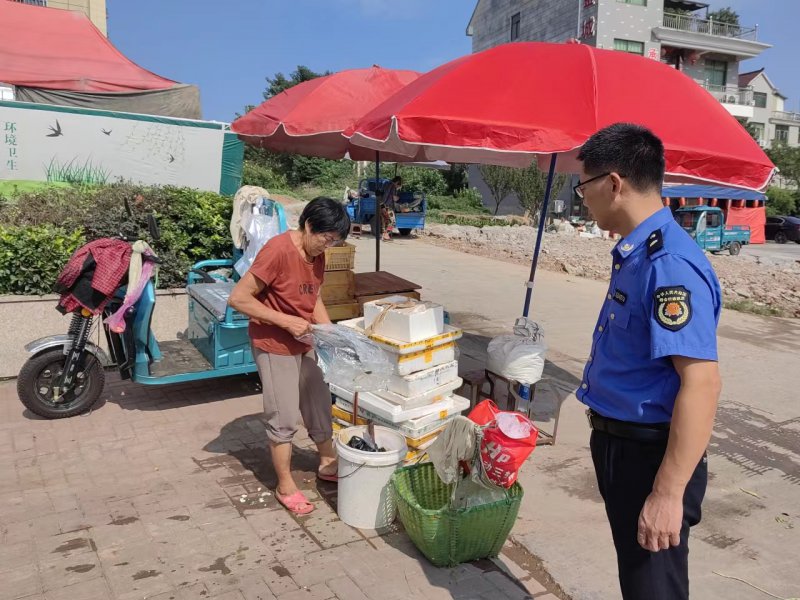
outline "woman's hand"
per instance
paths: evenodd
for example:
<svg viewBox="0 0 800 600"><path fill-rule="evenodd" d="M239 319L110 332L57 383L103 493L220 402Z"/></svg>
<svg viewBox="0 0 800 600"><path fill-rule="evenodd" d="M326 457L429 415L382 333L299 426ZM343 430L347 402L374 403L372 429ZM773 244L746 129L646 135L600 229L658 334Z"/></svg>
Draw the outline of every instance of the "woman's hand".
<svg viewBox="0 0 800 600"><path fill-rule="evenodd" d="M294 336L293 337L298 338L310 332L311 328L311 324L303 318L289 315L285 315L282 323L280 326Z"/></svg>

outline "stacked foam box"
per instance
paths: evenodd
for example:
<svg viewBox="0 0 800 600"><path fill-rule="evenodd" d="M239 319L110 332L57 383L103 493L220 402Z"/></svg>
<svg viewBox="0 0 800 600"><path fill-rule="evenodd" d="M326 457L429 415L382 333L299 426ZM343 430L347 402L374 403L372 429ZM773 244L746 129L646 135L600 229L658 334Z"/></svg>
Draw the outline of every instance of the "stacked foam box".
<svg viewBox="0 0 800 600"><path fill-rule="evenodd" d="M443 310L441 306L403 297L392 297L364 304L364 317L339 323L363 332L386 351L395 369L386 391L360 393L358 399L358 415L359 423L369 420L396 430L405 436L410 450L406 461L414 461L432 444L449 419L469 408L469 400L453 393L463 382L458 376L455 343L461 336L461 331L443 323ZM336 400L332 409L335 428L344 427L352 423L354 391L331 384L331 390Z"/></svg>

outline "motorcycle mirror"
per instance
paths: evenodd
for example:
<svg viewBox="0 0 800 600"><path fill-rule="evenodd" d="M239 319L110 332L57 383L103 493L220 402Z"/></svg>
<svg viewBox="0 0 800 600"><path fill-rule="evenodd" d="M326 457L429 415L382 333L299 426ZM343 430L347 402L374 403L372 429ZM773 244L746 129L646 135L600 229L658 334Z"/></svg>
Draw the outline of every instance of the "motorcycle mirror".
<svg viewBox="0 0 800 600"><path fill-rule="evenodd" d="M147 216L148 227L151 238L153 241L158 242L161 237L160 233L160 229L157 223L155 216L150 212Z"/></svg>
<svg viewBox="0 0 800 600"><path fill-rule="evenodd" d="M133 213L129 202L127 198L124 198L124 204L125 210L129 218L133 218Z"/></svg>

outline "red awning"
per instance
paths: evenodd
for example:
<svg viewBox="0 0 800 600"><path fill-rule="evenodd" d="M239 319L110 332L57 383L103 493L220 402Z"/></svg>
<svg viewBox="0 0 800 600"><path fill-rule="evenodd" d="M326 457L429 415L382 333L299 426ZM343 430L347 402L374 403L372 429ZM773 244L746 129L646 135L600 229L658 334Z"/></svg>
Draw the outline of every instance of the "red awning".
<svg viewBox="0 0 800 600"><path fill-rule="evenodd" d="M32 6L10 1L0 0L0 81L18 86L82 92L126 92L172 88L177 83L143 69L122 55L82 13L59 9Z"/></svg>

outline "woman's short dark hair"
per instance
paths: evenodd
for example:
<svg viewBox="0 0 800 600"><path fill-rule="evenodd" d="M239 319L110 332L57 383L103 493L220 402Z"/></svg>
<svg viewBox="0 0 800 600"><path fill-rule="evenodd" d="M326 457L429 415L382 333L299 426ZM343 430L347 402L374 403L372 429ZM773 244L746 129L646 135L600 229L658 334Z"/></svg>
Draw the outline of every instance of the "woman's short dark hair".
<svg viewBox="0 0 800 600"><path fill-rule="evenodd" d="M393 178L392 181L394 183L402 184L402 177L398 175Z"/></svg>
<svg viewBox="0 0 800 600"><path fill-rule="evenodd" d="M350 231L350 220L344 206L335 200L327 197L317 197L310 201L304 208L299 219L299 227L304 230L306 221L309 225L312 233L327 233L334 232L338 234L342 240L346 239Z"/></svg>
<svg viewBox="0 0 800 600"><path fill-rule="evenodd" d="M642 192L650 191L654 189L661 190L665 168L664 148L661 140L647 128L632 123L616 123L593 134L582 147L577 157L583 164L585 172L589 175L597 175L607 172L615 172L628 178L634 188Z"/></svg>

